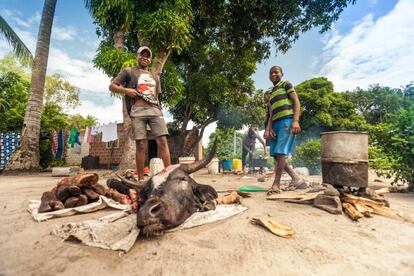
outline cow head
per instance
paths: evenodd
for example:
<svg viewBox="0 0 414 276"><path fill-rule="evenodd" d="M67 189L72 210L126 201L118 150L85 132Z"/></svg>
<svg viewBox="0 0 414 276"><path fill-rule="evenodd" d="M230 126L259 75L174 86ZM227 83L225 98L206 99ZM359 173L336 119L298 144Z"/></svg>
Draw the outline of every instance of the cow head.
<svg viewBox="0 0 414 276"><path fill-rule="evenodd" d="M217 197L217 193L213 187L196 183L190 176L190 174L206 166L214 156L216 151L217 141L215 141L212 149L208 156L204 159L188 165L172 165L166 168L161 172L148 179L140 193L140 197L142 201L137 212L137 226L141 229L141 233L147 236L161 234L166 230L172 228L181 224L195 212L202 209L205 202L213 200Z"/></svg>

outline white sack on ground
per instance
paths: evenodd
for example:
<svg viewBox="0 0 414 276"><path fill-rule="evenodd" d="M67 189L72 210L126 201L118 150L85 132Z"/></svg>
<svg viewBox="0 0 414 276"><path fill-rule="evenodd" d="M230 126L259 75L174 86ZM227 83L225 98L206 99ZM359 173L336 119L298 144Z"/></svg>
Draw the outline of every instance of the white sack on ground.
<svg viewBox="0 0 414 276"><path fill-rule="evenodd" d="M70 216L80 213L88 213L92 212L109 207L116 209L123 210L130 210L132 206L128 205L124 205L104 196L100 196L99 200L95 202L85 205L73 208L67 208L51 212L41 213L37 213L41 202L40 200L29 200L29 205L27 209L32 216L35 221L39 222L54 218Z"/></svg>

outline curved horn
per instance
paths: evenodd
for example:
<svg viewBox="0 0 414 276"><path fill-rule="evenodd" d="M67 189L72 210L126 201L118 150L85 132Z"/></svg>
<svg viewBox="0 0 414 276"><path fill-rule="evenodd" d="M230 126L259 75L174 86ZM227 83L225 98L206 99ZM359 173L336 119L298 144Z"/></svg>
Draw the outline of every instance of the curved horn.
<svg viewBox="0 0 414 276"><path fill-rule="evenodd" d="M124 183L126 185L130 188L135 189L139 191L143 189L146 183L147 182L145 182L141 184L136 183L121 176L117 173L114 174L122 181L120 182Z"/></svg>
<svg viewBox="0 0 414 276"><path fill-rule="evenodd" d="M204 159L200 160L188 165L182 167L189 174L197 171L209 164L213 157L215 156L217 148L217 138L216 136L214 143L210 152Z"/></svg>

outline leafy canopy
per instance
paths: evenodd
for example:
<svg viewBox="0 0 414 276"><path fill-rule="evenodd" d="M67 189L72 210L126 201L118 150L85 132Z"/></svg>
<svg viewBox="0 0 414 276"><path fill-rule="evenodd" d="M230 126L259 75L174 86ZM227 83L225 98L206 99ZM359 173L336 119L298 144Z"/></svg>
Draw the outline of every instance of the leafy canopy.
<svg viewBox="0 0 414 276"><path fill-rule="evenodd" d="M357 113L363 115L366 121L371 124L375 124L380 123L385 121L387 114L397 112L401 106L403 99L403 92L399 89L387 87L383 87L378 84L370 85L366 90L359 88L359 87L352 91L347 91L345 94L346 98L353 103L356 109Z"/></svg>
<svg viewBox="0 0 414 276"><path fill-rule="evenodd" d="M343 130L361 130L366 128L366 123L363 117L356 114L353 103L347 100L344 93L340 93L334 92L333 83L324 77L318 77L306 81L295 87L297 93L302 107L302 111L300 119L300 124L302 129L305 133L313 128L317 128L322 131Z"/></svg>

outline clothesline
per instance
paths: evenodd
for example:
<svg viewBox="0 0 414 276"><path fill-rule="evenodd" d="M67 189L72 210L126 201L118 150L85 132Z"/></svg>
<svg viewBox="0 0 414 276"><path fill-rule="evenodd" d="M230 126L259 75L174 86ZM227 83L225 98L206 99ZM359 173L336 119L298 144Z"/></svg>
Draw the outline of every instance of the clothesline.
<svg viewBox="0 0 414 276"><path fill-rule="evenodd" d="M108 142L113 141L118 139L117 129L117 125L119 123L116 121L113 123L109 122L111 123L100 125L100 124L96 126L96 125L90 128L87 128L87 132L85 129L85 135L83 141L87 140L90 144L91 140L91 136L97 135L98 133L102 133L102 142Z"/></svg>

